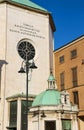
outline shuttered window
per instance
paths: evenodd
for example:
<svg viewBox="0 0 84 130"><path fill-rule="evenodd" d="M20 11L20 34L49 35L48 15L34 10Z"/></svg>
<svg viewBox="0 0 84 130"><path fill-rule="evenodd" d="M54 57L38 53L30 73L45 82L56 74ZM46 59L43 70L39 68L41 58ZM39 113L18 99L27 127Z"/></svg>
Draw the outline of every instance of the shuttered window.
<svg viewBox="0 0 84 130"><path fill-rule="evenodd" d="M75 68L72 68L72 79L73 87L77 87L78 83L77 78L77 67L73 67Z"/></svg>
<svg viewBox="0 0 84 130"><path fill-rule="evenodd" d="M71 59L78 57L77 56L77 50L75 49L71 51Z"/></svg>
<svg viewBox="0 0 84 130"><path fill-rule="evenodd" d="M54 121L45 121L45 130L56 130L56 122Z"/></svg>
<svg viewBox="0 0 84 130"><path fill-rule="evenodd" d="M62 120L62 130L71 130L71 120Z"/></svg>
<svg viewBox="0 0 84 130"><path fill-rule="evenodd" d="M74 103L75 104L79 105L79 100L78 95L78 91L74 91L73 93Z"/></svg>
<svg viewBox="0 0 84 130"><path fill-rule="evenodd" d="M60 72L60 82L61 90L64 90L65 86L65 76L63 71L61 74Z"/></svg>
<svg viewBox="0 0 84 130"><path fill-rule="evenodd" d="M10 104L10 118L9 122L10 126L17 126L17 101L11 101Z"/></svg>
<svg viewBox="0 0 84 130"><path fill-rule="evenodd" d="M59 56L59 61L60 63L64 63L64 55L60 57Z"/></svg>

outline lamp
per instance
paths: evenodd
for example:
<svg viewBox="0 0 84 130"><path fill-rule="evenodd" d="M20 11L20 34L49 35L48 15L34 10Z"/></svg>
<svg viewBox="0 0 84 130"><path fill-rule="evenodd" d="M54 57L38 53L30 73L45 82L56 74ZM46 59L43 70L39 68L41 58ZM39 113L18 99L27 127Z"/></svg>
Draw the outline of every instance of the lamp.
<svg viewBox="0 0 84 130"><path fill-rule="evenodd" d="M47 116L45 114L43 110L41 117L44 118Z"/></svg>
<svg viewBox="0 0 84 130"><path fill-rule="evenodd" d="M37 67L34 62L34 61L31 63L26 63L28 62L24 63L27 64L23 66L23 62L26 62L24 61L23 60L20 70L19 69L18 73L26 73L27 68L30 69L37 69ZM26 69L25 67L26 65Z"/></svg>
<svg viewBox="0 0 84 130"><path fill-rule="evenodd" d="M23 59L23 62L22 62L20 70L19 69L18 73L25 73L25 70L23 64L25 61Z"/></svg>
<svg viewBox="0 0 84 130"><path fill-rule="evenodd" d="M23 67L22 66L18 72L19 73L25 73L25 71Z"/></svg>
<svg viewBox="0 0 84 130"><path fill-rule="evenodd" d="M30 68L33 69L37 69L37 67L34 62L34 60L31 64Z"/></svg>
<svg viewBox="0 0 84 130"><path fill-rule="evenodd" d="M36 69L37 67L35 64L33 59L35 55L35 49L31 43L25 40L23 40L19 42L17 46L18 54L21 55L19 56L25 60L23 61L20 69L18 72L19 73L25 73L26 75L26 113L27 115L28 113L28 77L29 69ZM26 114L26 116L26 129L24 130L28 130L28 119ZM30 61L31 59L32 63ZM24 62L24 66L23 64Z"/></svg>

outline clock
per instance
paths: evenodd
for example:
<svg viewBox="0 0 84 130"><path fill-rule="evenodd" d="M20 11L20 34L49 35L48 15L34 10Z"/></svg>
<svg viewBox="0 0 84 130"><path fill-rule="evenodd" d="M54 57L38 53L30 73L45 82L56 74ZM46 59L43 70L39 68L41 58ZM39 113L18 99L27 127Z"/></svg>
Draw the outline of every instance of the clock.
<svg viewBox="0 0 84 130"><path fill-rule="evenodd" d="M17 46L18 54L21 55L19 56L25 60L32 60L34 58L35 54L35 49L33 45L28 41L24 40L25 41L20 41Z"/></svg>

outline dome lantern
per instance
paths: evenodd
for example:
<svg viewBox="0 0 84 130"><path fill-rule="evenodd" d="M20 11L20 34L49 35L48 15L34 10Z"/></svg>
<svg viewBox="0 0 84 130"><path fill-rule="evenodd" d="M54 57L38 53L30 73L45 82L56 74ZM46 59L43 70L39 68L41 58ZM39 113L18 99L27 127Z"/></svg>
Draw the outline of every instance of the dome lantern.
<svg viewBox="0 0 84 130"><path fill-rule="evenodd" d="M48 81L48 89L55 89L55 79L52 73L53 72L51 72L49 77L47 81Z"/></svg>

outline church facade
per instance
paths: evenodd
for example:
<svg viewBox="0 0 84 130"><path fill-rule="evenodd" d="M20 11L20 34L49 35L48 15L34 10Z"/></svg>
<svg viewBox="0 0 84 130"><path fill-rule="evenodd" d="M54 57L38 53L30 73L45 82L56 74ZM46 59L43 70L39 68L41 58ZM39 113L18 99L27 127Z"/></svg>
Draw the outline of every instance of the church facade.
<svg viewBox="0 0 84 130"><path fill-rule="evenodd" d="M19 69L20 69L21 65L25 64L25 57L24 53L30 54L32 48L30 47L33 47L33 53L34 55L32 60L28 59L32 64L33 60L38 68L35 70L29 69L28 76L28 106L30 107L37 94L47 89L47 83L46 81L53 67L53 41L54 43L53 33L55 30L55 26L53 21L52 16L48 11L41 7L33 3L29 0L1 0L0 3L0 130L27 130L27 125L26 118L27 120L27 115L25 111L26 101L26 76L27 75L18 73ZM31 117L28 123L30 128L32 126ZM20 57L19 52L23 52ZM24 49L26 45L28 50ZM21 50L18 49L18 45L19 46ZM36 128L32 128L32 130L34 129ZM76 117L76 112L75 115ZM77 124L76 127L77 129Z"/></svg>
<svg viewBox="0 0 84 130"><path fill-rule="evenodd" d="M55 29L55 27L50 13L46 10L28 0L7 0L9 1L2 0L4 1L0 1L0 78L0 116L0 130L5 130L11 126L16 129L17 126L17 130L24 129L22 128L24 123L22 125L23 119L22 121L23 112L21 116L21 109L23 109L22 105L25 101L26 85L26 78L25 74L19 74L18 72L23 61L23 59L18 55L18 51L17 47L19 43L23 42L27 42L35 48L35 55L34 59L33 59L38 68L39 69L30 71L28 78L29 77L28 91L30 103L30 105L32 101L35 95L36 95L40 92L45 89L47 84L45 78L46 80L50 72L50 69L52 69L52 60L53 40L53 32ZM14 107L14 109L12 113L11 112ZM19 122L19 125L16 123ZM9 128L12 129L11 127Z"/></svg>

